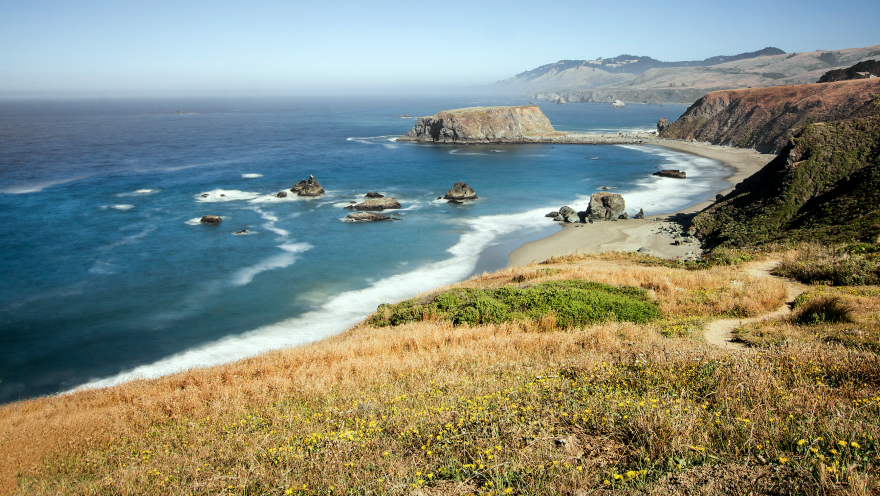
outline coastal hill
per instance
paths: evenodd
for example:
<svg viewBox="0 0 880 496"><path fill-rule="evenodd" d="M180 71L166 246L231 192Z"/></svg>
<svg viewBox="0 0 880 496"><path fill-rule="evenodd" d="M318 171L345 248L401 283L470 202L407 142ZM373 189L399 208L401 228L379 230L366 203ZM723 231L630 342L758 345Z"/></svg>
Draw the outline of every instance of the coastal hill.
<svg viewBox="0 0 880 496"><path fill-rule="evenodd" d="M715 245L744 247L782 241L818 241L835 243L858 241L876 243L880 234L880 116L866 118L809 124L787 145L777 157L757 173L737 185L733 191L698 215L693 221L698 236Z"/></svg>
<svg viewBox="0 0 880 496"><path fill-rule="evenodd" d="M729 145L745 148L754 148L763 153L777 153L788 143L789 139L807 124L814 122L825 122L843 119L880 115L880 78L827 83L796 85L766 88L718 91L707 94L695 103L677 120L661 133L661 137L676 139L693 139L719 145Z"/></svg>
<svg viewBox="0 0 880 496"><path fill-rule="evenodd" d="M829 70L846 68L860 62L878 58L880 45L866 47L785 54L780 50L770 48L755 52L726 57L715 57L701 61L663 63L650 58L625 55L611 59L564 61L543 66L491 85L494 91L511 94L525 95L536 100L556 102L610 102L618 99L628 102L655 103L692 103L706 94L715 90L813 83Z"/></svg>
<svg viewBox="0 0 880 496"><path fill-rule="evenodd" d="M440 142L518 142L528 137L542 135L554 132L553 126L537 105L530 106L498 107L476 107L442 111L432 116L418 118L412 130L401 137L397 141Z"/></svg>

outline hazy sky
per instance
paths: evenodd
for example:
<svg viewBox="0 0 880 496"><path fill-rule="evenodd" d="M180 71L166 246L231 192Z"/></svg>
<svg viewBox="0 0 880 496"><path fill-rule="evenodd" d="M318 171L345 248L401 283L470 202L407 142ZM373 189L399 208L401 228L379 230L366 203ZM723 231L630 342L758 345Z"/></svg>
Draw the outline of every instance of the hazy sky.
<svg viewBox="0 0 880 496"><path fill-rule="evenodd" d="M650 56L665 61L702 59L713 55L728 55L774 46L789 52L858 47L880 44L880 1L816 1L666 2L622 1L584 2L496 1L364 2L326 0L289 2L275 1L76 1L0 0L0 97L42 92L115 94L192 93L204 92L254 94L396 91L411 88L461 87L490 83L559 59L610 57L625 53Z"/></svg>

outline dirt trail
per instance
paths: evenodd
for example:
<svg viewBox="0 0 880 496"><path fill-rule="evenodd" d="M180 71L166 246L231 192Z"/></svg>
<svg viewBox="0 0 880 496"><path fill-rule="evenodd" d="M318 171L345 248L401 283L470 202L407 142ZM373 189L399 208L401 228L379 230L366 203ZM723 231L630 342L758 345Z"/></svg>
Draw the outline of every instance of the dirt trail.
<svg viewBox="0 0 880 496"><path fill-rule="evenodd" d="M732 341L733 337L733 330L748 323L780 317L791 313L791 306L797 297L807 290L809 286L783 278L775 276L770 273L781 261L777 259L771 259L753 265L746 269L747 273L755 277L764 277L782 281L786 288L786 302L778 309L762 316L742 319L723 319L710 322L706 327L704 334L705 339L709 343L726 349L741 350L748 348L745 344Z"/></svg>

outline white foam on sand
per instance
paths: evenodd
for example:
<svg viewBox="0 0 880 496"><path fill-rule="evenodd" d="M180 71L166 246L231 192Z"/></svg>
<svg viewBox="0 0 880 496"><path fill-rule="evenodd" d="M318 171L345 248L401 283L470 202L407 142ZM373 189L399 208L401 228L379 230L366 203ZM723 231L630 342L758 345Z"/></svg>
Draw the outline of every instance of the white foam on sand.
<svg viewBox="0 0 880 496"><path fill-rule="evenodd" d="M199 202L204 202L211 203L215 202L244 201L256 199L261 196L260 193L249 192L236 190L215 189L211 191L198 194L194 196L194 199Z"/></svg>
<svg viewBox="0 0 880 496"><path fill-rule="evenodd" d="M252 173L247 173L240 176L243 178L256 178L263 177L263 175L262 174Z"/></svg>
<svg viewBox="0 0 880 496"><path fill-rule="evenodd" d="M379 304L399 301L425 291L462 280L473 272L482 251L499 236L525 229L542 230L546 225L539 221L550 207L545 207L517 214L498 215L459 220L454 222L467 230L455 245L448 250L450 257L444 260L423 265L411 271L379 280L362 289L344 292L328 298L316 309L295 317L249 331L239 335L231 336L174 355L151 364L138 367L111 377L91 381L77 389L111 386L131 379L156 377L194 367L205 367L237 360L275 349L309 343L340 332L360 321L375 310ZM282 265L287 259L270 259L236 274L239 282L250 281L255 274ZM305 244L292 244L290 254L294 256L305 249Z"/></svg>
<svg viewBox="0 0 880 496"><path fill-rule="evenodd" d="M299 254L309 250L314 247L307 243L289 243L278 246L286 253L284 253L270 257L257 264L239 270L233 275L231 283L234 286L242 286L250 283L257 274L274 269L287 267L296 262L298 253Z"/></svg>

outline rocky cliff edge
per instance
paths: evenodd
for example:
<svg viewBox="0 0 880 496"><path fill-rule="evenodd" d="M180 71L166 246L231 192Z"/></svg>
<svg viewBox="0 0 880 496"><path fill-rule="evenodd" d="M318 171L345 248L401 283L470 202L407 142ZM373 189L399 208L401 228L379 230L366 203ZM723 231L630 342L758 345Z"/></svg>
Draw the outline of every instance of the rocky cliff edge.
<svg viewBox="0 0 880 496"><path fill-rule="evenodd" d="M442 111L433 116L418 118L412 130L400 137L397 141L408 141L442 143L491 143L518 142L554 132L551 123L538 106L478 107Z"/></svg>

